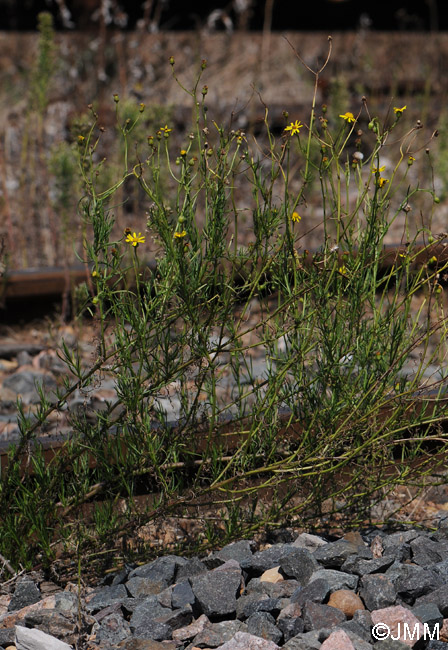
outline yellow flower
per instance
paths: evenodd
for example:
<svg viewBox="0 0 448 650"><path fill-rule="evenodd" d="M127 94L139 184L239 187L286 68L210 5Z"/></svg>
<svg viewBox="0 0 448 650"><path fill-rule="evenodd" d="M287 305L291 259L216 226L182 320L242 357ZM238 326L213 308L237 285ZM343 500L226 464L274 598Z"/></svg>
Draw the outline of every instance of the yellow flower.
<svg viewBox="0 0 448 650"><path fill-rule="evenodd" d="M408 165L411 166L416 159L411 154L408 159Z"/></svg>
<svg viewBox="0 0 448 650"><path fill-rule="evenodd" d="M374 167L372 171L376 174L377 173L379 173L385 170L386 166L384 165L378 168Z"/></svg>
<svg viewBox="0 0 448 650"><path fill-rule="evenodd" d="M356 120L353 113L351 112L347 112L344 114L339 115L339 117L343 118L347 123L354 123Z"/></svg>
<svg viewBox="0 0 448 650"><path fill-rule="evenodd" d="M344 263L339 269L339 273L342 275L346 276L347 274L347 269Z"/></svg>
<svg viewBox="0 0 448 650"><path fill-rule="evenodd" d="M290 122L292 123L283 130L286 132L290 132L291 135L299 134L300 130L303 126L303 125L300 121L296 120L295 122Z"/></svg>
<svg viewBox="0 0 448 650"><path fill-rule="evenodd" d="M396 115L401 115L407 108L406 104L405 106L401 107L402 108L394 107L393 110Z"/></svg>
<svg viewBox="0 0 448 650"><path fill-rule="evenodd" d="M126 238L125 241L135 247L136 247L141 243L145 243L145 238L139 231L138 235L134 232L133 234L129 233Z"/></svg>
<svg viewBox="0 0 448 650"><path fill-rule="evenodd" d="M174 235L175 238L182 238L186 236L186 231L184 230L180 232L175 232Z"/></svg>
<svg viewBox="0 0 448 650"><path fill-rule="evenodd" d="M382 177L380 177L377 182L379 188L381 188L390 181Z"/></svg>
<svg viewBox="0 0 448 650"><path fill-rule="evenodd" d="M163 126L165 127L160 127L160 131L164 133L164 135L168 135L172 130L170 127L169 129L167 125Z"/></svg>
<svg viewBox="0 0 448 650"><path fill-rule="evenodd" d="M183 149L180 152L180 156L185 157L187 155L187 151Z"/></svg>
<svg viewBox="0 0 448 650"><path fill-rule="evenodd" d="M301 220L301 216L296 212L294 211L291 216L292 221L295 222L299 222Z"/></svg>

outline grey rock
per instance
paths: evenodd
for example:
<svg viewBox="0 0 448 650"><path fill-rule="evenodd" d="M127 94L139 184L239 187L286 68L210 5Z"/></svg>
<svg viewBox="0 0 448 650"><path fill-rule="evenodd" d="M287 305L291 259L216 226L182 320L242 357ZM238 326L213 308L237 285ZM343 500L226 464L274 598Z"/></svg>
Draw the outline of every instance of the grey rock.
<svg viewBox="0 0 448 650"><path fill-rule="evenodd" d="M340 571L329 569L321 569L311 574L310 583L319 579L323 579L328 582L330 589L330 593L341 589L356 590L358 585L359 579L357 576Z"/></svg>
<svg viewBox="0 0 448 650"><path fill-rule="evenodd" d="M0 628L0 644L2 647L6 647L12 645L15 641L15 627L12 627L8 628Z"/></svg>
<svg viewBox="0 0 448 650"><path fill-rule="evenodd" d="M111 584L114 585L121 584L125 583L128 578L129 573L130 569L125 567L122 570L115 574L112 580Z"/></svg>
<svg viewBox="0 0 448 650"><path fill-rule="evenodd" d="M418 598L415 602L415 606L418 606L422 604L433 603L437 606L439 610L444 617L448 617L448 588L444 585L433 591Z"/></svg>
<svg viewBox="0 0 448 650"><path fill-rule="evenodd" d="M317 603L307 602L303 607L302 615L305 631L318 630L322 628L332 628L346 620L345 614L339 610L330 606Z"/></svg>
<svg viewBox="0 0 448 650"><path fill-rule="evenodd" d="M191 606L187 605L187 606L177 609L173 610L161 615L154 619L156 623L161 623L168 626L170 629L172 631L188 625L192 622L193 616L192 610Z"/></svg>
<svg viewBox="0 0 448 650"><path fill-rule="evenodd" d="M137 638L158 641L170 640L172 634L172 630L168 625L158 622L152 619L146 621L144 625L136 627L131 626L133 636Z"/></svg>
<svg viewBox="0 0 448 650"><path fill-rule="evenodd" d="M318 536L306 533L301 533L292 544L300 548L306 548L312 552L321 546L323 546L327 543L325 540Z"/></svg>
<svg viewBox="0 0 448 650"><path fill-rule="evenodd" d="M282 558L279 564L281 570L284 575L290 578L295 578L300 584L304 586L308 583L311 576L315 571L319 570L319 564L308 549L298 548L291 551L286 557Z"/></svg>
<svg viewBox="0 0 448 650"><path fill-rule="evenodd" d="M362 627L365 632L370 636L371 629L373 625L371 614L368 610L357 610L353 616L352 621ZM364 639L364 635L360 635L363 637Z"/></svg>
<svg viewBox="0 0 448 650"><path fill-rule="evenodd" d="M278 645L282 639L282 633L276 626L274 617L267 612L255 612L246 621L248 633L261 638L272 641Z"/></svg>
<svg viewBox="0 0 448 650"><path fill-rule="evenodd" d="M161 606L158 602L156 596L149 596L138 604L133 611L130 621L131 631L142 630L147 625L159 617L171 614L172 610ZM165 625L165 628L170 631L169 625ZM157 641L156 637L146 637L149 638L153 638Z"/></svg>
<svg viewBox="0 0 448 650"><path fill-rule="evenodd" d="M303 605L308 601L318 603L322 603L326 600L330 593L330 586L326 579L318 578L309 583L306 587L297 589L291 596L291 602L298 603L299 605Z"/></svg>
<svg viewBox="0 0 448 650"><path fill-rule="evenodd" d="M159 592L174 583L175 574L178 569L186 564L186 560L177 556L168 556L160 557L149 563L136 568L130 572L128 581L135 577L142 577L153 583L155 587L160 584Z"/></svg>
<svg viewBox="0 0 448 650"><path fill-rule="evenodd" d="M98 612L92 617L95 621L99 623L100 622L107 616L114 613L123 611L120 602L116 602L103 609Z"/></svg>
<svg viewBox="0 0 448 650"><path fill-rule="evenodd" d="M157 594L156 595L158 603L163 607L170 608L172 608L172 594L174 586L173 584Z"/></svg>
<svg viewBox="0 0 448 650"><path fill-rule="evenodd" d="M119 612L111 613L103 619L96 633L96 642L103 644L106 642L110 644L116 644L124 640L130 636L131 632L128 622L124 620L123 616Z"/></svg>
<svg viewBox="0 0 448 650"><path fill-rule="evenodd" d="M408 531L402 531L385 536L382 540L383 544L383 556L392 556L400 562L411 558L411 551L410 542L421 535L421 531L411 530Z"/></svg>
<svg viewBox="0 0 448 650"><path fill-rule="evenodd" d="M171 605L174 609L177 608L181 608L187 605L193 606L196 600L190 584L188 580L184 580L184 581L177 584L173 587L171 594Z"/></svg>
<svg viewBox="0 0 448 650"><path fill-rule="evenodd" d="M368 560L359 557L355 555L351 555L344 563L341 567L341 570L345 572L355 574L359 576L376 573L381 573L387 570L394 562L394 557L389 556Z"/></svg>
<svg viewBox="0 0 448 650"><path fill-rule="evenodd" d="M227 571L210 572L190 578L191 587L202 612L210 618L228 616L233 616L236 611L236 598L241 586L241 574L239 571L231 570Z"/></svg>
<svg viewBox="0 0 448 650"><path fill-rule="evenodd" d="M361 547L351 542L342 539L334 542L327 543L325 546L320 546L313 554L315 559L323 566L330 569L336 568L340 568L349 557L354 554L364 559L372 559L372 552L366 547Z"/></svg>
<svg viewBox="0 0 448 650"><path fill-rule="evenodd" d="M412 529L401 531L384 536L382 540L384 552L388 550L401 545L405 543L409 543L421 535L421 531Z"/></svg>
<svg viewBox="0 0 448 650"><path fill-rule="evenodd" d="M17 582L14 593L8 606L8 610L10 612L19 610L29 605L39 602L41 599L41 594L36 584L28 578L25 578Z"/></svg>
<svg viewBox="0 0 448 650"><path fill-rule="evenodd" d="M448 560L443 560L443 561L433 564L430 568L430 570L439 575L446 581L444 582L448 581Z"/></svg>
<svg viewBox="0 0 448 650"><path fill-rule="evenodd" d="M448 650L448 643L433 639L432 640L431 639L426 647L426 650Z"/></svg>
<svg viewBox="0 0 448 650"><path fill-rule="evenodd" d="M284 580L278 583L261 582L262 591L272 598L290 598L300 585L297 580L292 579L290 580Z"/></svg>
<svg viewBox="0 0 448 650"><path fill-rule="evenodd" d="M392 582L386 575L380 574L370 574L364 576L361 580L361 587L359 593L369 611L372 611L390 606L395 604L397 596L397 592Z"/></svg>
<svg viewBox="0 0 448 650"><path fill-rule="evenodd" d="M117 648L120 650L177 650L177 643L166 641L160 642L149 639L136 638L132 636L121 642L117 646L113 646L113 649ZM112 650L111 646L109 646L103 650Z"/></svg>
<svg viewBox="0 0 448 650"><path fill-rule="evenodd" d="M443 624L443 617L438 608L434 603L426 603L413 608L411 611L423 624L427 624L429 630L432 637L432 635L435 627L437 626L440 631Z"/></svg>
<svg viewBox="0 0 448 650"><path fill-rule="evenodd" d="M183 565L178 567L176 572L175 579L177 583L187 578L207 572L207 568L203 562L199 558L193 557L195 558L188 559Z"/></svg>
<svg viewBox="0 0 448 650"><path fill-rule="evenodd" d="M161 576L152 575L151 577L134 576L125 583L125 586L130 595L135 598L160 594L167 589L167 581Z"/></svg>
<svg viewBox="0 0 448 650"><path fill-rule="evenodd" d="M279 565L281 560L296 549L292 544L278 544L271 547L253 554L253 555L242 560L240 564L241 568L247 571L251 575L260 575L265 571Z"/></svg>
<svg viewBox="0 0 448 650"><path fill-rule="evenodd" d="M253 614L257 612L266 612L270 614L275 618L280 614L281 606L280 599L277 599L268 597L260 600L255 600L246 604L242 612L243 618L248 618Z"/></svg>
<svg viewBox="0 0 448 650"><path fill-rule="evenodd" d="M91 600L86 605L87 612L94 613L116 602L120 602L126 598L128 594L124 585L120 584L118 585L114 585L103 587L98 591L95 594Z"/></svg>
<svg viewBox="0 0 448 650"><path fill-rule="evenodd" d="M276 624L278 629L282 632L284 641L286 642L297 635L304 631L304 623L302 618L298 617L294 618L284 618L277 620Z"/></svg>
<svg viewBox="0 0 448 650"><path fill-rule="evenodd" d="M412 604L416 598L417 598L433 591L443 585L443 579L435 573L431 571L422 569L418 570L408 571L408 575L403 576L395 581L395 587L399 596L407 603ZM408 569L416 569L418 568L409 566Z"/></svg>
<svg viewBox="0 0 448 650"><path fill-rule="evenodd" d="M256 606L264 600L269 600L269 597L265 592L255 591L250 593L244 594L237 600L236 609L236 618L243 620L256 610Z"/></svg>
<svg viewBox="0 0 448 650"><path fill-rule="evenodd" d="M55 608L62 613L69 614L73 616L77 616L78 614L79 600L78 595L69 591L63 591L55 594Z"/></svg>
<svg viewBox="0 0 448 650"><path fill-rule="evenodd" d="M64 642L59 640L54 637L36 629L31 629L17 625L15 629L15 645L17 650L71 650L71 646Z"/></svg>
<svg viewBox="0 0 448 650"><path fill-rule="evenodd" d="M372 640L370 629L367 629L352 619L344 622L338 625L338 628L343 629L349 636L351 635L358 638L367 643L370 643Z"/></svg>
<svg viewBox="0 0 448 650"><path fill-rule="evenodd" d="M448 559L448 549L446 543L434 541L425 536L419 536L410 542L413 562L422 567L428 567Z"/></svg>
<svg viewBox="0 0 448 650"><path fill-rule="evenodd" d="M247 625L237 620L229 620L206 625L205 629L195 636L192 642L193 646L200 647L216 648L230 640L235 636L238 631L247 632Z"/></svg>
<svg viewBox="0 0 448 650"><path fill-rule="evenodd" d="M42 372L27 370L20 370L7 377L3 381L3 386L14 392L18 395L20 394L25 404L35 403L39 402L39 393L35 385L41 385L44 393L56 390L57 386L56 381L52 375Z"/></svg>
<svg viewBox="0 0 448 650"><path fill-rule="evenodd" d="M247 585L246 594L250 594L255 593L268 595L269 597L276 598L289 598L296 591L299 586L298 581L293 579L289 580L284 580L278 583L273 583L259 580L261 578L252 578Z"/></svg>
<svg viewBox="0 0 448 650"><path fill-rule="evenodd" d="M246 540L242 540L227 545L212 555L216 556L222 560L226 561L230 559L236 560L240 565L243 560L249 559L253 556L252 549L252 545L250 541Z"/></svg>
<svg viewBox="0 0 448 650"><path fill-rule="evenodd" d="M323 641L325 641L331 633L332 629L323 628L321 629L299 634L291 639L283 646L283 650L319 650Z"/></svg>

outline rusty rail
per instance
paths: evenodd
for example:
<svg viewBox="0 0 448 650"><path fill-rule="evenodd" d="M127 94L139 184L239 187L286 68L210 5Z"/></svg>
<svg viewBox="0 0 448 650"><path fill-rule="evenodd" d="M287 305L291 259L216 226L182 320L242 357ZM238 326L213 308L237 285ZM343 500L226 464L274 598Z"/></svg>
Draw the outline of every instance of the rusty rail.
<svg viewBox="0 0 448 650"><path fill-rule="evenodd" d="M251 426L249 418L239 421L228 418L217 427L211 437L209 430L203 425L196 431L192 451L199 455L212 443L226 455L234 453L249 433ZM444 393L433 389L409 397L409 404L410 408L406 410L406 417L410 419L422 414L422 410L428 411L428 423L422 422L419 427L430 427L432 419L429 409L434 414L434 407L448 407L448 391ZM29 456L34 445L38 444L42 450L44 458L47 463L60 453L65 454L65 448L70 436L55 434L37 440L28 444L21 455L23 472L27 466L29 471ZM279 427L278 438L283 442L300 441L305 430L299 421L290 423L291 413L288 409L282 409L279 415ZM18 442L0 441L0 477L9 464L8 450L12 444L18 444ZM389 418L393 409L392 405L382 408L375 422L385 421ZM448 417L437 423L438 430L442 428L448 430ZM170 424L174 432L182 427L182 423L174 422ZM96 462L95 457L90 455L90 466L95 468ZM408 440L412 440L411 433ZM155 422L154 427L158 426Z"/></svg>
<svg viewBox="0 0 448 650"><path fill-rule="evenodd" d="M86 280L89 273L89 267L85 265L77 265L66 269L56 267L39 269L13 270L5 274L0 285L0 300L6 302L12 301L16 302L34 298L50 296L61 296L68 289L69 291ZM412 245L412 262L411 267L414 271L426 264L435 257L434 267L441 267L448 263L448 236L445 232L438 240L432 243L418 242ZM383 246L379 270L385 272L401 261L403 255L411 249L405 244L392 244ZM307 266L323 261L323 253L319 250L305 251L297 251L303 255L303 263ZM144 266L154 271L157 263L153 260L145 261ZM342 248L338 253L340 263L345 259ZM239 272L244 275L244 266L240 266Z"/></svg>

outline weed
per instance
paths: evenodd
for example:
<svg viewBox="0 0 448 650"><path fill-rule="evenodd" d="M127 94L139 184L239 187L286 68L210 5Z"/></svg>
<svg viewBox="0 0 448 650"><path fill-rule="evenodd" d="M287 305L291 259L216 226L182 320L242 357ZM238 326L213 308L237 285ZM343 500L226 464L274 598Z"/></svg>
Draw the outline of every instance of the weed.
<svg viewBox="0 0 448 650"><path fill-rule="evenodd" d="M396 106L384 120L371 116L365 97L359 107L346 106L333 113L316 105L318 82L326 63L318 72L308 68L316 87L309 119L288 116L280 141L271 133L266 110L266 145L250 142L244 132L222 127L210 118L199 75L190 93L195 111L194 126L180 149L173 141L174 126L164 118L150 137L143 139L139 127L146 107L131 107L114 97L123 163L120 174L97 154L101 139L94 108L90 126L78 134L77 150L85 194L79 203L84 221L85 255L91 269L89 309L98 326L97 358L88 370L66 346L59 353L77 380L50 405L44 401L34 422L21 413L21 442L10 453L9 466L1 479L0 506L5 521L0 533L0 551L16 563L32 564L38 551L48 564L53 560L54 545L63 538L68 549L106 548L110 537L130 536L139 525L168 514L188 514L206 520L204 547L283 522L303 524L349 514L354 526L366 521L382 490L413 479L424 481L444 455L432 456L427 447L435 441L444 452L447 436L436 429L446 415L442 380L428 381L425 373L433 361L445 359L446 317L438 280L445 267L432 257L421 271L415 271L416 239L431 236L427 224L411 228L407 207L421 199L436 201L434 187L424 191L413 177L413 162L427 143L420 143L421 124L403 129L404 106ZM70 408L70 394L112 376L117 398L92 419L87 413L71 412L72 435L61 452L45 464L37 436L52 409ZM312 256L301 247L308 227L309 197L316 187L321 190L322 248ZM115 206L138 194L146 203L147 216L134 217L124 232L115 237ZM382 271L383 244L390 227L402 227L407 246L386 274ZM252 214L250 242L243 249L237 240L242 217L249 209ZM150 240L156 244L156 272L145 268L144 255ZM252 203L241 206L238 191L249 185ZM138 493L154 495L143 513L138 505ZM93 516L80 526L84 506L93 502ZM437 398L419 401L422 390L437 389ZM22 456L33 445L23 479ZM232 435L223 435L223 421L231 419ZM175 81L180 84L173 59L169 60ZM121 498L127 507L115 508Z"/></svg>

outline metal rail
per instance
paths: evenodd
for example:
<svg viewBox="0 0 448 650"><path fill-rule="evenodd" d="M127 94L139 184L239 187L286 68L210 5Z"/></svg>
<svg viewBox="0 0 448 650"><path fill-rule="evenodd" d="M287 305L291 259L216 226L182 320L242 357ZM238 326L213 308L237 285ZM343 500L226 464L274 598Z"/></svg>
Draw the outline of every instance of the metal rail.
<svg viewBox="0 0 448 650"><path fill-rule="evenodd" d="M11 301L15 303L38 297L61 296L66 291L72 291L74 287L86 281L91 270L85 265L76 265L67 269L55 267L49 268L20 270L7 272L0 281L0 300L7 303ZM405 244L390 244L383 247L379 266L379 270L385 272L401 261L404 255L411 250L412 256L411 269L416 270L433 260L432 270L448 263L448 235L444 232L438 240L432 243L427 243L422 241L412 244L411 248ZM304 265L309 266L324 261L324 254L320 249L297 251L302 257ZM144 266L154 271L157 267L154 260L145 261ZM337 250L338 257L341 264L345 259L344 250ZM238 270L240 274L244 275L244 263ZM356 255L356 249L353 254Z"/></svg>
<svg viewBox="0 0 448 650"><path fill-rule="evenodd" d="M212 444L221 450L223 455L228 455L235 452L249 434L251 429L251 421L247 418L241 421L228 418L215 428L211 436L210 431L202 424L196 429L191 451L199 455ZM417 425L421 427L430 428L433 421L434 408L448 407L448 393L432 389L426 392L420 391L415 395L407 397L409 408L405 410L405 417L410 421L423 413L427 413L428 421ZM70 435L54 434L36 440L27 444L21 455L22 471L30 471L29 459L34 446L39 445L42 450L45 461L49 462L57 455L66 453L66 445L70 438ZM279 425L278 438L282 443L300 441L304 433L304 429L300 422L291 422L291 412L287 409L281 409L279 416ZM7 468L9 464L9 453L12 442L0 441L0 476ZM390 406L382 408L376 419L376 423L389 419L394 407L392 403ZM440 435L440 428L448 429L448 417L436 423ZM174 433L182 430L182 424L178 422L168 423ZM92 469L96 464L96 458L91 453L89 462ZM116 427L112 434L117 436L118 432ZM413 441L411 432L408 440ZM155 422L154 431L159 426ZM404 431L402 438L407 436Z"/></svg>

